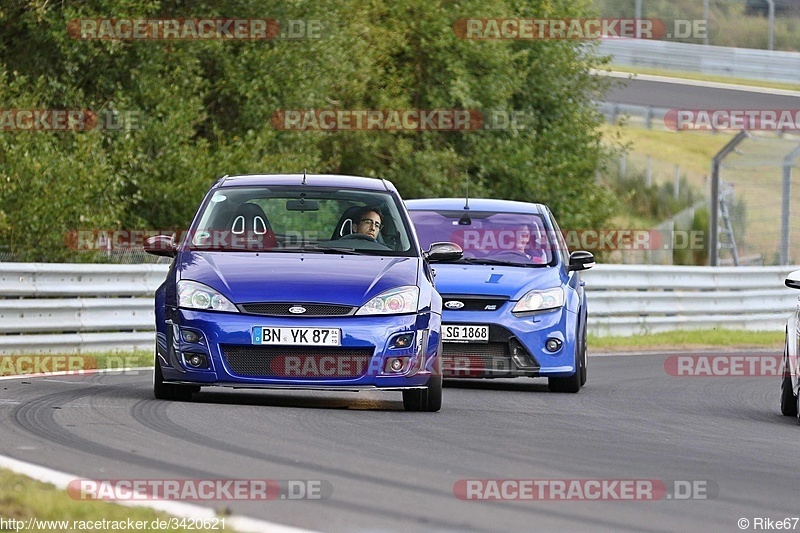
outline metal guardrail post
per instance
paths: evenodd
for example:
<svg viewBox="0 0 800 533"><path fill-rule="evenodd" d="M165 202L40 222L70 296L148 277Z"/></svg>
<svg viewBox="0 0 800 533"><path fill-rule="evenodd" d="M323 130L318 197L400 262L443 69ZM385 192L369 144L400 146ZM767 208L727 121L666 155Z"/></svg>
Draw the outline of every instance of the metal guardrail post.
<svg viewBox="0 0 800 533"><path fill-rule="evenodd" d="M719 173L722 162L745 138L749 137L749 133L745 130L742 130L717 153L712 160L711 195L709 231L710 235L709 244L709 266L718 266L719 232Z"/></svg>
<svg viewBox="0 0 800 533"><path fill-rule="evenodd" d="M789 232L791 193L791 179L792 167L796 158L800 155L800 144L784 157L783 164L782 203L781 220L781 238L780 261L781 266L789 264L789 243L790 237Z"/></svg>
<svg viewBox="0 0 800 533"><path fill-rule="evenodd" d="M772 51L774 48L774 35L775 13L775 7L774 0L766 0L768 4L769 27L768 50Z"/></svg>

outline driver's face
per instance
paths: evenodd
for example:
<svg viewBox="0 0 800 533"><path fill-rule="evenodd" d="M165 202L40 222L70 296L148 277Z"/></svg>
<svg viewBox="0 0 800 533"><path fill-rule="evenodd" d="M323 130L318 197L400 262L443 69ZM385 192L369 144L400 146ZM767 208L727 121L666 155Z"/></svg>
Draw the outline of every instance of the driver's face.
<svg viewBox="0 0 800 533"><path fill-rule="evenodd" d="M525 251L531 238L531 234L530 229L524 226L516 232L516 249L523 252Z"/></svg>
<svg viewBox="0 0 800 533"><path fill-rule="evenodd" d="M381 218L376 212L370 211L363 215L358 224L357 229L358 232L369 236L376 240L381 227Z"/></svg>

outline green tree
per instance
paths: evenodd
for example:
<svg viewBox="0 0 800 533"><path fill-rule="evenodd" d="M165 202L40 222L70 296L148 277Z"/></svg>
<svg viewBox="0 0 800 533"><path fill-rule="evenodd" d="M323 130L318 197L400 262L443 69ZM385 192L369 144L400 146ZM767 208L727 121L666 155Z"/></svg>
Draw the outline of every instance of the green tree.
<svg viewBox="0 0 800 533"><path fill-rule="evenodd" d="M604 65L591 43L575 41L481 41L461 39L452 28L457 19L488 17L580 17L588 14L585 2L533 0L496 2L490 7L474 0L456 4L437 0L285 2L250 0L184 2L180 0L91 0L77 4L36 0L8 0L0 9L0 109L91 109L103 118L115 113L136 119L136 129L99 129L83 132L0 132L0 246L22 260L75 260L63 239L68 230L185 228L208 186L220 175L237 173L324 172L384 177L394 182L405 197L461 196L465 170L472 176L473 195L543 202L552 206L565 228L601 226L617 206L612 195L594 182L594 173L607 154L598 127L602 120L592 103L603 91L603 80L589 72ZM70 21L89 18L219 18L223 17L321 21L322 37L260 41L157 41L77 40L69 34ZM363 131L329 132L281 131L270 122L275 112L288 109L395 110L461 109L522 114L524 128L469 131Z"/></svg>

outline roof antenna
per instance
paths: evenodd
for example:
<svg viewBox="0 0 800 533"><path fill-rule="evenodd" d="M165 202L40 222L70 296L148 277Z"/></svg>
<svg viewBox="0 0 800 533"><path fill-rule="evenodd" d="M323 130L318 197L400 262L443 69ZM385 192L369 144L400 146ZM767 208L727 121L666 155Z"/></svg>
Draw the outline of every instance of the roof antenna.
<svg viewBox="0 0 800 533"><path fill-rule="evenodd" d="M465 170L466 186L465 204L464 208L465 212L458 222L458 225L464 225L468 226L472 223L471 219L466 211L470 210L469 205L469 177L468 170L469 169Z"/></svg>
<svg viewBox="0 0 800 533"><path fill-rule="evenodd" d="M304 167L303 178L303 179L301 184L304 185L306 184L306 170Z"/></svg>

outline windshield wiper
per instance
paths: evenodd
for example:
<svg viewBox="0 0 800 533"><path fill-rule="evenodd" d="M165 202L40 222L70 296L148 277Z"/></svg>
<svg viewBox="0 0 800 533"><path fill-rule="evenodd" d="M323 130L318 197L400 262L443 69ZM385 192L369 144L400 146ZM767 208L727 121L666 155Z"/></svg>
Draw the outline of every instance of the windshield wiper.
<svg viewBox="0 0 800 533"><path fill-rule="evenodd" d="M530 267L541 266L535 264L518 262L506 261L494 259L482 258L477 258L463 257L459 260L473 264L501 265L508 266Z"/></svg>
<svg viewBox="0 0 800 533"><path fill-rule="evenodd" d="M325 253L330 253L352 255L363 255L363 253L354 249L354 248L342 246L328 246L320 245L314 244L316 245L306 245L302 247L302 250L307 251L315 251Z"/></svg>

